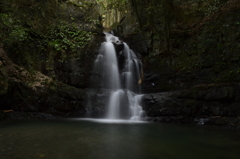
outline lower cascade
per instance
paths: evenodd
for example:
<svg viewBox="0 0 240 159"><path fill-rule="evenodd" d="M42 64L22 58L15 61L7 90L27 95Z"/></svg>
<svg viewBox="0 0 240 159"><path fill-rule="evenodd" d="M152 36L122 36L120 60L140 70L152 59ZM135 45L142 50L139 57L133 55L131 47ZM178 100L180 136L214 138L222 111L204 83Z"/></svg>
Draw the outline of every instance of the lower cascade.
<svg viewBox="0 0 240 159"><path fill-rule="evenodd" d="M129 47L126 43L120 41L119 38L108 33L105 33L105 37L106 41L102 43L95 61L93 73L93 79L95 82L95 89L98 88L110 91L109 93L110 95L106 108L105 118L110 119L121 119L140 120L144 120L145 114L141 106L142 95L141 94L142 68L142 63L140 59Z"/></svg>

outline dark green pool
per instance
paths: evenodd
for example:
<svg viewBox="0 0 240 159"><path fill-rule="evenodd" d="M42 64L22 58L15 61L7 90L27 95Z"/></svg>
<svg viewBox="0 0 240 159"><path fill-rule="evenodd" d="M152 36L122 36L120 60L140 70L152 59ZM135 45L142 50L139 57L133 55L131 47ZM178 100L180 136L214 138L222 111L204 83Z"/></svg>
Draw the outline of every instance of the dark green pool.
<svg viewBox="0 0 240 159"><path fill-rule="evenodd" d="M0 122L0 159L36 159L40 158L53 159L240 159L240 131L231 130L220 128L201 126L180 125L149 123L109 122L96 122L89 120L82 120L72 119L70 120L36 121L22 121Z"/></svg>

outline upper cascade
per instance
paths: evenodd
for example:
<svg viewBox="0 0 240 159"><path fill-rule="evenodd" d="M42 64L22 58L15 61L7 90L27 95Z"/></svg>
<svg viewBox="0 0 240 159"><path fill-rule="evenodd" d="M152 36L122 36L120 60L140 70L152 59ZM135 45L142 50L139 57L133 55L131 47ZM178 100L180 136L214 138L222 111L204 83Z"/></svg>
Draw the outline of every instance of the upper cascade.
<svg viewBox="0 0 240 159"><path fill-rule="evenodd" d="M109 100L106 116L106 118L111 119L122 119L143 120L145 114L141 106L141 101L142 95L140 95L141 91L142 65L140 58L132 51L126 43L120 41L119 38L108 33L105 33L106 37L105 36L106 41L102 43L99 53L95 61L94 74L97 75L98 79L97 87L110 90L111 94Z"/></svg>
<svg viewBox="0 0 240 159"><path fill-rule="evenodd" d="M115 36L111 35L113 34L105 33L106 37L105 35L106 42L120 42L119 38Z"/></svg>

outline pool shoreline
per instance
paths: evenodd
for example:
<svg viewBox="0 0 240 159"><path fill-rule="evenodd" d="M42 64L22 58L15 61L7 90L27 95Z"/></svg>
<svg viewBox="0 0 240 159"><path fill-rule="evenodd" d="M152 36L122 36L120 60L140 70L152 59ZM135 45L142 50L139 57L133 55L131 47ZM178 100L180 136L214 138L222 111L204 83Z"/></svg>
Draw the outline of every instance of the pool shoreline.
<svg viewBox="0 0 240 159"><path fill-rule="evenodd" d="M198 117L178 116L162 116L160 117L147 117L145 121L147 122L158 123L172 123L182 125L189 125L187 124L194 125L202 125L222 127L224 128L231 129L240 130L240 117L222 117L218 116L208 117ZM42 120L63 119L75 119L73 118L82 119L86 119L86 117L80 116L57 115L47 114L49 113L37 112L27 112L12 111L8 112L0 112L0 123L1 121L14 120ZM90 118L93 120L98 120L98 118Z"/></svg>

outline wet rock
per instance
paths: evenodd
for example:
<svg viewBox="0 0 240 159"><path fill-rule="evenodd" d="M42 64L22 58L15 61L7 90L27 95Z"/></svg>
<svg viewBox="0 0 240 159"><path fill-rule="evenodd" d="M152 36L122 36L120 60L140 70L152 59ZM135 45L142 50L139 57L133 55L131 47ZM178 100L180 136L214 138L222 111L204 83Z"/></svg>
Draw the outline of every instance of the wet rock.
<svg viewBox="0 0 240 159"><path fill-rule="evenodd" d="M8 92L4 99L8 103L6 103L8 107L1 105L1 110L12 110L15 112L24 112L41 113L39 112L65 117L69 116L74 117L83 117L85 113L86 101L86 95L85 90L80 89L62 84L60 85L54 83L49 88L48 86L42 87L31 87L25 83L21 82L11 81Z"/></svg>
<svg viewBox="0 0 240 159"><path fill-rule="evenodd" d="M144 80L147 84L148 81L149 83L154 82L160 79L161 78L159 74L145 74L145 76Z"/></svg>
<svg viewBox="0 0 240 159"><path fill-rule="evenodd" d="M87 93L88 102L87 105L86 109L87 111L86 116L88 117L101 118L106 117L107 106L109 101L110 94L111 94L110 90L106 89L96 90L98 89L90 89Z"/></svg>
<svg viewBox="0 0 240 159"><path fill-rule="evenodd" d="M122 50L120 53L119 51L118 58L118 64L119 70L123 70L124 68L127 57L127 56Z"/></svg>
<svg viewBox="0 0 240 159"><path fill-rule="evenodd" d="M147 117L146 121L147 119L147 121L156 122L160 122L171 123L175 123L188 124L193 123L192 120L193 122L193 118L186 116L162 116L160 117Z"/></svg>
<svg viewBox="0 0 240 159"><path fill-rule="evenodd" d="M117 54L119 54L122 50L123 52L124 46L123 42L119 41L115 41L117 42L112 42L115 48Z"/></svg>
<svg viewBox="0 0 240 159"><path fill-rule="evenodd" d="M50 114L38 112L27 112L11 111L13 112L3 113L5 112L0 112L0 121L3 120L7 120L5 119L9 120L10 119L14 120L18 120L35 119L42 119L40 120L47 119L58 119L62 118L58 116L54 116Z"/></svg>
<svg viewBox="0 0 240 159"><path fill-rule="evenodd" d="M240 118L238 117L239 118L231 117L227 117L215 116L217 117L212 117L207 119L204 121L204 125L213 125L220 126L228 128L236 129L240 129Z"/></svg>
<svg viewBox="0 0 240 159"><path fill-rule="evenodd" d="M214 116L221 116L222 118L227 117L231 117L235 119L240 115L240 103L238 102L238 98L236 98L236 92L239 92L239 87L236 85L208 85L210 86L203 85L187 90L169 92L150 94L145 94L143 97L143 108L146 112L149 120L158 121L165 121L167 122L174 121L174 117L176 118L183 117L188 118L188 122L194 122L193 119L199 117L206 117L210 118ZM224 123L227 125L228 120ZM185 123L184 119L182 122Z"/></svg>
<svg viewBox="0 0 240 159"><path fill-rule="evenodd" d="M117 41L116 42L112 42L115 48L118 60L118 65L120 70L122 70L124 68L125 62L127 58L127 54L125 54L123 50L124 50L124 46L123 42Z"/></svg>
<svg viewBox="0 0 240 159"><path fill-rule="evenodd" d="M234 88L232 87L222 87L220 88L214 88L208 89L204 98L204 100L211 101L217 100L218 101L222 100L223 101L229 101L234 99L235 95Z"/></svg>
<svg viewBox="0 0 240 159"><path fill-rule="evenodd" d="M3 62L1 60L1 56L0 59L0 110L5 110L10 109L8 101L6 97L7 97L7 93L9 89L8 77L6 75L3 70Z"/></svg>
<svg viewBox="0 0 240 159"><path fill-rule="evenodd" d="M87 94L88 101L86 109L87 109L87 114L85 114L89 117L98 118L106 118L108 110L108 106L110 101L110 98L112 91L107 89L102 89L100 90L89 90ZM127 92L125 90L123 94L121 97L119 105L120 105L120 117L123 119L129 119L130 117L129 105L128 100Z"/></svg>

